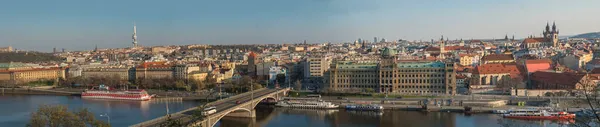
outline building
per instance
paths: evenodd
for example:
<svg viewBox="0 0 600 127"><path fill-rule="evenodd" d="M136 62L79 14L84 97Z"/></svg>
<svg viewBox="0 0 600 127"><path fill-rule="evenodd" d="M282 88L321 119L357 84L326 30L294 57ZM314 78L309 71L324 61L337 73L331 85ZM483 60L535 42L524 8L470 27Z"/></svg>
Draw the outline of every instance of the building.
<svg viewBox="0 0 600 127"><path fill-rule="evenodd" d="M176 64L174 67L173 75L175 79L182 80L187 80L189 76L190 73L196 71L200 71L200 66L199 66L195 64Z"/></svg>
<svg viewBox="0 0 600 127"><path fill-rule="evenodd" d="M411 94L427 94L431 95L436 94L456 94L456 73L454 69L456 63L452 62L432 61L397 61L395 55L395 50L386 47L382 52L382 56L384 59L379 63L371 62L349 61L341 61L335 62L327 73L326 86L328 89L341 91L351 89L373 89L377 92L386 93Z"/></svg>
<svg viewBox="0 0 600 127"><path fill-rule="evenodd" d="M592 88L591 86L584 86L582 83L590 77L583 75L585 74L579 74L567 72L559 72L543 71L539 71L531 74L530 78L531 82L532 89L556 90L582 90Z"/></svg>
<svg viewBox="0 0 600 127"><path fill-rule="evenodd" d="M257 70L256 65L258 61L257 54L253 53L255 52L250 52L248 55L248 68L247 72L252 76L256 76Z"/></svg>
<svg viewBox="0 0 600 127"><path fill-rule="evenodd" d="M548 23L543 33L543 37L537 37L537 38L532 36L523 40L522 45L521 43L522 48L528 49L532 49L544 47L557 47L559 46L558 41L558 36L559 32L556 27L555 23L553 23L551 31L550 27Z"/></svg>
<svg viewBox="0 0 600 127"><path fill-rule="evenodd" d="M474 81L472 85L497 85L504 80L507 80L515 77L520 76L520 72L516 64L513 63L511 64L492 63L494 64L485 64L478 66L474 69L473 76Z"/></svg>
<svg viewBox="0 0 600 127"><path fill-rule="evenodd" d="M98 67L82 68L82 70L81 75L85 78L98 77L102 78L106 78L119 77L121 81L122 80L126 81L132 79L131 67L119 66L107 66L103 67Z"/></svg>
<svg viewBox="0 0 600 127"><path fill-rule="evenodd" d="M6 47L0 47L0 52L13 52L14 49L10 46Z"/></svg>
<svg viewBox="0 0 600 127"><path fill-rule="evenodd" d="M538 59L534 60L525 60L525 68L527 73L529 74L534 72L548 70L552 69L552 61L549 59Z"/></svg>
<svg viewBox="0 0 600 127"><path fill-rule="evenodd" d="M481 58L480 55L476 54L459 54L459 61L460 65L465 66L473 66L478 65Z"/></svg>
<svg viewBox="0 0 600 127"><path fill-rule="evenodd" d="M493 54L485 55L481 58L481 62L479 63L484 64L501 63L513 63L515 62L515 58L513 57L512 53L508 52L509 53L497 54Z"/></svg>
<svg viewBox="0 0 600 127"><path fill-rule="evenodd" d="M0 63L0 81L11 84L25 84L29 82L35 81L50 80L57 80L61 78L65 79L65 69L58 67L36 67L28 65L23 63L17 62L11 62L9 63Z"/></svg>
<svg viewBox="0 0 600 127"><path fill-rule="evenodd" d="M173 74L174 70L172 65L170 63L164 62L145 62L135 67L135 75L136 79L147 79L166 78L174 78Z"/></svg>
<svg viewBox="0 0 600 127"><path fill-rule="evenodd" d="M193 71L188 74L188 79L192 81L197 81L202 82L206 81L208 74L208 72L197 71Z"/></svg>
<svg viewBox="0 0 600 127"><path fill-rule="evenodd" d="M304 76L305 78L316 79L322 78L322 77L324 74L329 68L331 63L331 59L325 54L311 54L311 55L307 57L305 62L304 63Z"/></svg>
<svg viewBox="0 0 600 127"><path fill-rule="evenodd" d="M591 52L587 52L578 50L573 53L567 55L561 59L561 63L562 62L564 66L566 66L570 69L574 70L578 70L581 68L583 68L587 66L585 65L593 59L593 55Z"/></svg>

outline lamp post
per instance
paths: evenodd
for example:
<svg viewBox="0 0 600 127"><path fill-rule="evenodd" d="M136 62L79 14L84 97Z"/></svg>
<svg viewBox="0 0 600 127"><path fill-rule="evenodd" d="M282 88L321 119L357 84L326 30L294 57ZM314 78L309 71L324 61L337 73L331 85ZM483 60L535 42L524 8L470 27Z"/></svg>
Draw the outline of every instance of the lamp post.
<svg viewBox="0 0 600 127"><path fill-rule="evenodd" d="M109 126L110 124L110 116L105 113L106 114L102 114L99 116L103 117L107 117Z"/></svg>

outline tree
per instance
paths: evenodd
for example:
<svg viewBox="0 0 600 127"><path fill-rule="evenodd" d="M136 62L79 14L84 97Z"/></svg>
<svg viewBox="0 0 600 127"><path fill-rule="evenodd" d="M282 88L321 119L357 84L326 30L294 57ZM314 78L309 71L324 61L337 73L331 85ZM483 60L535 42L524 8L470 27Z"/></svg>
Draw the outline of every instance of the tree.
<svg viewBox="0 0 600 127"><path fill-rule="evenodd" d="M198 80L194 80L193 82L193 86L192 89L195 90L201 90L205 88L206 86L206 84L202 81Z"/></svg>
<svg viewBox="0 0 600 127"><path fill-rule="evenodd" d="M55 106L47 105L41 105L36 112L32 113L30 121L27 126L32 127L77 127L89 126L94 127L109 127L110 125L102 121L95 119L94 114L90 112L86 109L82 109L76 112L69 112L65 106L59 105Z"/></svg>
<svg viewBox="0 0 600 127"><path fill-rule="evenodd" d="M301 90L302 86L302 85L300 81L301 80L297 80L295 84L294 85L294 89L299 90Z"/></svg>
<svg viewBox="0 0 600 127"><path fill-rule="evenodd" d="M175 82L175 86L178 90L185 89L187 90L187 86L183 80L178 80Z"/></svg>

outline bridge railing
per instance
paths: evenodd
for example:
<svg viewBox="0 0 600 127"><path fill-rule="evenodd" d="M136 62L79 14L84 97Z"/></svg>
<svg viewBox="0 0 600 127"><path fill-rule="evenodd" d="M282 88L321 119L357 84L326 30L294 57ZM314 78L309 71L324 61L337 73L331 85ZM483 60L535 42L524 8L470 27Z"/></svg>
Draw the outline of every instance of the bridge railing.
<svg viewBox="0 0 600 127"><path fill-rule="evenodd" d="M162 116L151 120L146 121L136 124L129 126L132 127L140 127L150 125L155 125L167 121L168 117L166 116ZM250 92L246 92L241 94L240 94L223 99L218 100L213 102L209 102L209 103L205 105L212 105L216 103L222 103L231 100L240 96L246 96L252 93ZM197 107L194 107L181 111L171 114L171 118L174 119L178 119L183 116L184 116L183 113L197 109ZM255 90L255 92L258 91L262 91L268 89L266 88L260 88L262 89Z"/></svg>

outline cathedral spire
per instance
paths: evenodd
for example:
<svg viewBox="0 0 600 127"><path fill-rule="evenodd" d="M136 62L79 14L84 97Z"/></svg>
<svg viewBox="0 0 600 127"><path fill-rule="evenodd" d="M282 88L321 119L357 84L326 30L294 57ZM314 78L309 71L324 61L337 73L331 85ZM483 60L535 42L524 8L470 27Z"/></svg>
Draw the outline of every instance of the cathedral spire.
<svg viewBox="0 0 600 127"><path fill-rule="evenodd" d="M553 20L552 31L553 33L557 32L556 26L554 21Z"/></svg>

